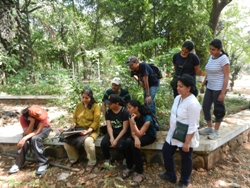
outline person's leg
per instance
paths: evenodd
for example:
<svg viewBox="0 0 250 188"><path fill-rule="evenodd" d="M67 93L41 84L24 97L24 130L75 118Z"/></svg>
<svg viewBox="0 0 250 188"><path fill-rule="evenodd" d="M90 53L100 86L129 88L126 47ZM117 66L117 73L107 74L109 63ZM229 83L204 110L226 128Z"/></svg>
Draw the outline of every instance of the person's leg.
<svg viewBox="0 0 250 188"><path fill-rule="evenodd" d="M89 136L89 137L86 138L83 144L87 155L88 161L88 165L94 166L96 163L96 158L95 145L94 138L93 138Z"/></svg>
<svg viewBox="0 0 250 188"><path fill-rule="evenodd" d="M128 137L125 142L126 159L126 164L128 169L132 169L133 167L134 162L133 159L131 146L134 142L134 139L132 137Z"/></svg>
<svg viewBox="0 0 250 188"><path fill-rule="evenodd" d="M22 148L18 150L18 153L17 158L15 163L19 168L23 166L25 162L25 158L27 153L29 150L31 146L30 144L30 140L31 139L27 140Z"/></svg>
<svg viewBox="0 0 250 188"><path fill-rule="evenodd" d="M39 166L46 165L48 163L48 159L44 156L44 150L43 139L48 137L51 130L51 128L49 127L44 127L41 132L37 135L33 136L31 139L31 146L35 154Z"/></svg>
<svg viewBox="0 0 250 188"><path fill-rule="evenodd" d="M185 152L181 149L183 148L179 148L179 150L181 157L181 164L182 162L181 170L181 174L180 183L182 183L187 186L190 182L190 178L193 166L192 157L193 148L189 148L189 152Z"/></svg>
<svg viewBox="0 0 250 188"><path fill-rule="evenodd" d="M126 135L125 135L119 139L117 143L116 148L120 154L121 152L126 160L126 153L125 146L125 142L128 136Z"/></svg>
<svg viewBox="0 0 250 188"><path fill-rule="evenodd" d="M212 126L211 108L211 107L214 100L213 91L209 89L206 89L206 90L203 101L202 107L204 115L205 120L207 121L207 125L208 127L199 131L200 134L203 135L207 135L214 132L214 130Z"/></svg>
<svg viewBox="0 0 250 188"><path fill-rule="evenodd" d="M135 147L134 141L134 139L132 144L131 142L131 147L132 151L133 159L135 166L135 172L139 173L137 174L142 174L144 170L143 167L143 162L141 150ZM153 137L146 134L140 138L141 146L142 147L148 145L152 143L157 139Z"/></svg>
<svg viewBox="0 0 250 188"><path fill-rule="evenodd" d="M100 145L101 145L102 152L105 160L109 160L110 158L109 145L110 147L110 137L108 133L106 133L103 138Z"/></svg>
<svg viewBox="0 0 250 188"><path fill-rule="evenodd" d="M152 103L150 104L144 104L146 105L150 108L153 114L156 114L156 108L154 99L155 99L156 94L158 90L158 86L152 86L148 89L150 90L149 93L150 91L150 96L152 100ZM146 94L144 89L144 100L146 98Z"/></svg>
<svg viewBox="0 0 250 188"><path fill-rule="evenodd" d="M177 179L177 178L174 167L175 166L174 159L174 153L176 152L177 148L177 146L173 146L169 144L166 142L165 142L162 149L163 157L164 161L164 165L166 172L167 176L168 174L169 180L170 182L175 183Z"/></svg>
<svg viewBox="0 0 250 188"><path fill-rule="evenodd" d="M79 155L77 149L73 146L66 143L63 143L65 149L67 153L68 159L69 157L69 162L73 164L73 163L77 162L78 158L79 160Z"/></svg>

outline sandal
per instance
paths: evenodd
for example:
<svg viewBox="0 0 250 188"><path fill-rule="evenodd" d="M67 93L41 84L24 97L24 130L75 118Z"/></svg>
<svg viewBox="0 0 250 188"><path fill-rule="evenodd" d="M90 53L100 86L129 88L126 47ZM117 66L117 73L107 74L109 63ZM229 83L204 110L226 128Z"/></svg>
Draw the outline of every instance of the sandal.
<svg viewBox="0 0 250 188"><path fill-rule="evenodd" d="M74 162L72 162L68 161L67 166L67 167L71 167L69 168L74 167L72 166L78 162L78 160Z"/></svg>
<svg viewBox="0 0 250 188"><path fill-rule="evenodd" d="M131 169L126 168L126 169L122 171L122 176L121 174L122 178L122 179L126 179L127 178L132 174L133 170Z"/></svg>
<svg viewBox="0 0 250 188"><path fill-rule="evenodd" d="M91 172L93 169L95 165L87 165L86 170L86 172Z"/></svg>
<svg viewBox="0 0 250 188"><path fill-rule="evenodd" d="M139 187L141 183L145 178L146 177L142 174L140 174L136 173L135 176L134 176L132 181L130 185L132 186L130 187Z"/></svg>

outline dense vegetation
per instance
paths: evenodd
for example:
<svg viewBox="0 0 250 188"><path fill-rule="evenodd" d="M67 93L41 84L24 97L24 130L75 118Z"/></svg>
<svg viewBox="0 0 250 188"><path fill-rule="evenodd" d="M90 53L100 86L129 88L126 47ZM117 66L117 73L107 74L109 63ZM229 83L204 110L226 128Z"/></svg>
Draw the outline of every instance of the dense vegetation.
<svg viewBox="0 0 250 188"><path fill-rule="evenodd" d="M170 76L173 71L172 64L172 57L175 52L179 51L182 43L186 40L193 40L196 46L196 52L199 57L204 68L208 55L208 44L215 37L221 38L228 53L231 61L231 88L243 66L245 71L249 73L250 67L246 65L250 58L249 32L245 26L249 18L249 10L239 6L232 0L192 0L188 1L178 0L163 1L159 0L150 1L140 0L68 0L56 1L46 0L42 1L36 0L1 0L0 5L0 78L1 83L0 90L8 94L19 95L54 95L65 96L67 101L63 101L72 109L79 100L79 94L83 87L91 87L94 91L96 99L100 102L105 90L110 87L110 80L115 76L121 77L123 82L122 86L130 91L132 97L142 100L141 88L129 77L129 69L123 64L128 55L136 55L143 61L152 62L159 66L166 77L161 80L161 86L156 98L158 113L163 122L167 122L173 99L169 84Z"/></svg>

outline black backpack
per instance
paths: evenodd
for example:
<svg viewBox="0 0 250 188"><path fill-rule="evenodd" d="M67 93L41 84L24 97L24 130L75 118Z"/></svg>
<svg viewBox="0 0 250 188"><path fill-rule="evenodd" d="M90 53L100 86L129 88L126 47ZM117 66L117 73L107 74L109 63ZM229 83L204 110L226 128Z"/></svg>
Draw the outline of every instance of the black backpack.
<svg viewBox="0 0 250 188"><path fill-rule="evenodd" d="M163 77L161 71L158 66L157 66L153 64L148 64L154 72L156 74L154 76L158 77L157 78L157 79L161 79Z"/></svg>
<svg viewBox="0 0 250 188"><path fill-rule="evenodd" d="M155 127L158 132L159 130L160 125L157 118L154 114L151 114L151 116L154 126Z"/></svg>

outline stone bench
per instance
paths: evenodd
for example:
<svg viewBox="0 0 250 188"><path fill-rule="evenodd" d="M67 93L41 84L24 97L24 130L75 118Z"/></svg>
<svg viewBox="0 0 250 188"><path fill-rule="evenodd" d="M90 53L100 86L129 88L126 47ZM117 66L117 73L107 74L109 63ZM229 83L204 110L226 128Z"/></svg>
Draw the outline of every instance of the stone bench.
<svg viewBox="0 0 250 188"><path fill-rule="evenodd" d="M200 135L200 144L198 148L194 148L193 158L194 162L194 168L198 168L200 167L208 169L212 168L216 162L220 159L225 157L229 152L233 150L240 145L245 142L250 141L250 110L245 110L233 115L228 115L224 120L221 125L220 132L220 138L213 140L208 140L206 136ZM156 162L163 161L161 151L163 145L168 131L157 131L157 139L154 143L149 145L142 148L143 152L145 152L147 161L152 162ZM16 144L22 136L22 131L20 126L18 127L7 127L1 128L0 133L0 150L8 149L9 144ZM62 147L63 143L58 142L58 138L54 137L55 133L52 133L49 138L44 140L45 146L57 147ZM98 137L95 143L97 148L100 148L102 137ZM63 155L59 152L58 156Z"/></svg>

